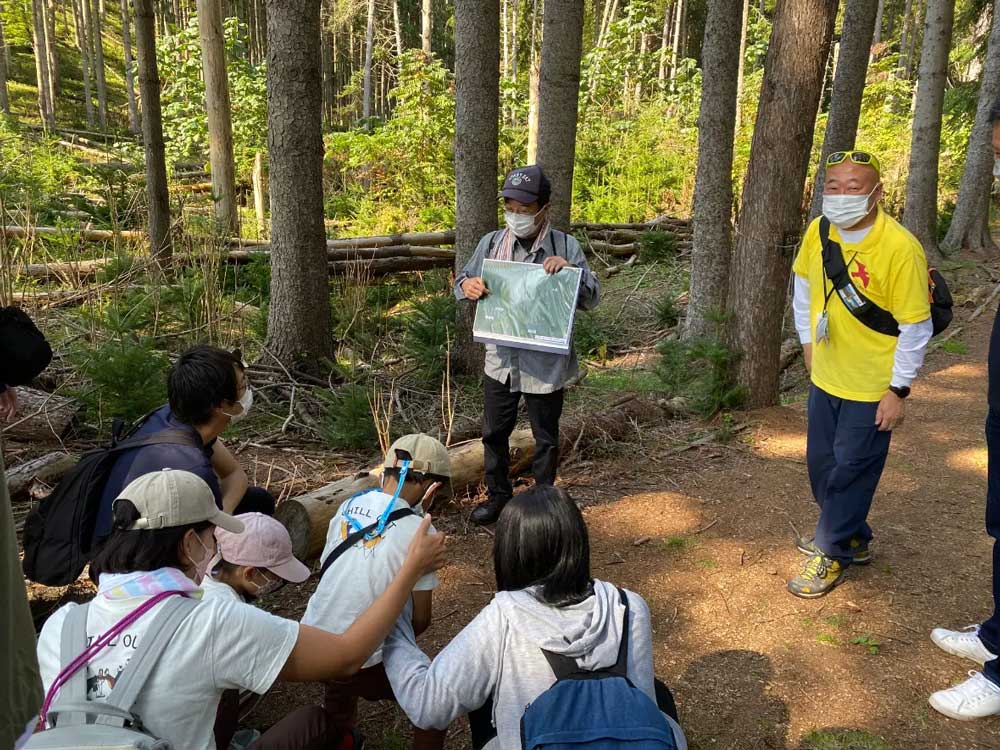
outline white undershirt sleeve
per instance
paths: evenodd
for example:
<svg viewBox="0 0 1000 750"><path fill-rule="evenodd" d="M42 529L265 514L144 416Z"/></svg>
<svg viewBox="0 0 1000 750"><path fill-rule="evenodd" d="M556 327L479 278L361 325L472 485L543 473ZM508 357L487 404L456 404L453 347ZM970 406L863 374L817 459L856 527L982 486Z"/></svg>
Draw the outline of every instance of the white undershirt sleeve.
<svg viewBox="0 0 1000 750"><path fill-rule="evenodd" d="M924 361L927 346L933 334L933 321L929 318L919 323L911 324L903 324L899 326L900 332L896 347L891 385L898 387L906 387L911 385Z"/></svg>
<svg viewBox="0 0 1000 750"><path fill-rule="evenodd" d="M812 343L812 332L810 302L810 285L808 279L796 274L794 280L793 306L794 320L800 341L803 345Z"/></svg>

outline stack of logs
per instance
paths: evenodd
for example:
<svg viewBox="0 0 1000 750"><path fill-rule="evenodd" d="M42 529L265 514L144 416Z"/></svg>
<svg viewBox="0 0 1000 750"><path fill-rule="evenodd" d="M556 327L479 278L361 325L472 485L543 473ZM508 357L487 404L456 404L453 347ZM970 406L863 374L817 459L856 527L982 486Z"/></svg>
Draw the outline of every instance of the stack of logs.
<svg viewBox="0 0 1000 750"><path fill-rule="evenodd" d="M375 277L398 273L454 267L455 251L449 247L455 243L455 231L443 231L327 240L328 267L331 274ZM676 237L678 253L688 252L691 247L690 221L668 218L662 218L650 223L593 224L574 224L572 230L585 236L584 251L619 258L626 258L640 253L642 236L651 231L667 231ZM126 241L143 241L146 234L136 231L114 231L88 228L72 229L40 227L0 226L0 234L13 238L69 236L77 236L81 242L108 242L119 238ZM79 283L93 276L111 260L106 258L71 262L25 265L20 272L27 277ZM246 263L256 256L270 257L270 245L265 241L235 238L228 241L227 261L234 264Z"/></svg>

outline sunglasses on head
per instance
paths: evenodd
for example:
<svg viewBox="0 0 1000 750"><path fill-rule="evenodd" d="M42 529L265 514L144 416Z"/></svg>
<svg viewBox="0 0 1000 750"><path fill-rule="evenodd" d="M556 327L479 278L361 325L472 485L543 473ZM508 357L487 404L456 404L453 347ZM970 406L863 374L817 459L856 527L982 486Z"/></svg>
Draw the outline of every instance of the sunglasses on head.
<svg viewBox="0 0 1000 750"><path fill-rule="evenodd" d="M826 166L828 167L837 165L847 161L860 165L871 166L880 174L881 172L880 163L877 157L869 152L861 151L839 151L830 154L826 161Z"/></svg>

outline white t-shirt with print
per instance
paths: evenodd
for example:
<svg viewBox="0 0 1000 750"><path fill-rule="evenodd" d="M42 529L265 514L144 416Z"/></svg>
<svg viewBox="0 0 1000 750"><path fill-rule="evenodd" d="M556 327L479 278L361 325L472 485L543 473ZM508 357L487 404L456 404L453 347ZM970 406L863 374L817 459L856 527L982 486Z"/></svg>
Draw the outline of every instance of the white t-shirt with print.
<svg viewBox="0 0 1000 750"><path fill-rule="evenodd" d="M298 624L224 596L206 599L193 609L174 634L133 708L149 732L182 750L215 750L213 729L220 696L226 689L245 689L262 695L268 691L284 666L298 638ZM162 604L158 603L103 651L87 666L88 699L105 700ZM78 604L66 604L47 620L39 637L37 651L42 679L46 690L60 671L61 631L67 615ZM103 633L150 597L146 596L111 599L99 595L90 603L86 630L91 639Z"/></svg>
<svg viewBox="0 0 1000 750"><path fill-rule="evenodd" d="M420 515L408 515L387 525L379 538L358 542L338 558L323 577L309 601L302 623L336 634L343 634L354 622L389 586L402 567L411 541L421 522ZM376 522L390 501L392 496L379 491L372 491L347 500L331 520L321 560L325 559L353 530L349 526L344 514L349 513L364 527ZM414 587L414 591L429 591L438 587L437 573L431 573L422 577ZM381 645L364 664L364 669L382 662ZM392 510L408 507L406 501L397 498ZM403 616L412 616L412 606L408 603Z"/></svg>
<svg viewBox="0 0 1000 750"><path fill-rule="evenodd" d="M237 591L227 584L215 579L207 575L200 585L203 592L203 601L206 601L217 598L222 598L242 603L245 601Z"/></svg>

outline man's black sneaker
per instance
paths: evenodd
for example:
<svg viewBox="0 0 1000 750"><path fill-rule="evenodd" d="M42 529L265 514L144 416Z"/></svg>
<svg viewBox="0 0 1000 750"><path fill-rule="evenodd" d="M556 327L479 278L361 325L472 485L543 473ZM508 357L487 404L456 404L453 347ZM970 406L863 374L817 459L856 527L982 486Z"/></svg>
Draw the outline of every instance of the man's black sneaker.
<svg viewBox="0 0 1000 750"><path fill-rule="evenodd" d="M471 516L471 520L474 524L482 526L491 525L497 521L503 509L508 501L507 497L502 499L490 499L482 503L473 510Z"/></svg>
<svg viewBox="0 0 1000 750"><path fill-rule="evenodd" d="M850 545L853 555L852 564L859 565L869 565L873 560L873 554L869 543L857 537L851 539ZM796 543L797 549L803 554L811 556L823 554L821 550L815 545L814 538L799 537Z"/></svg>

